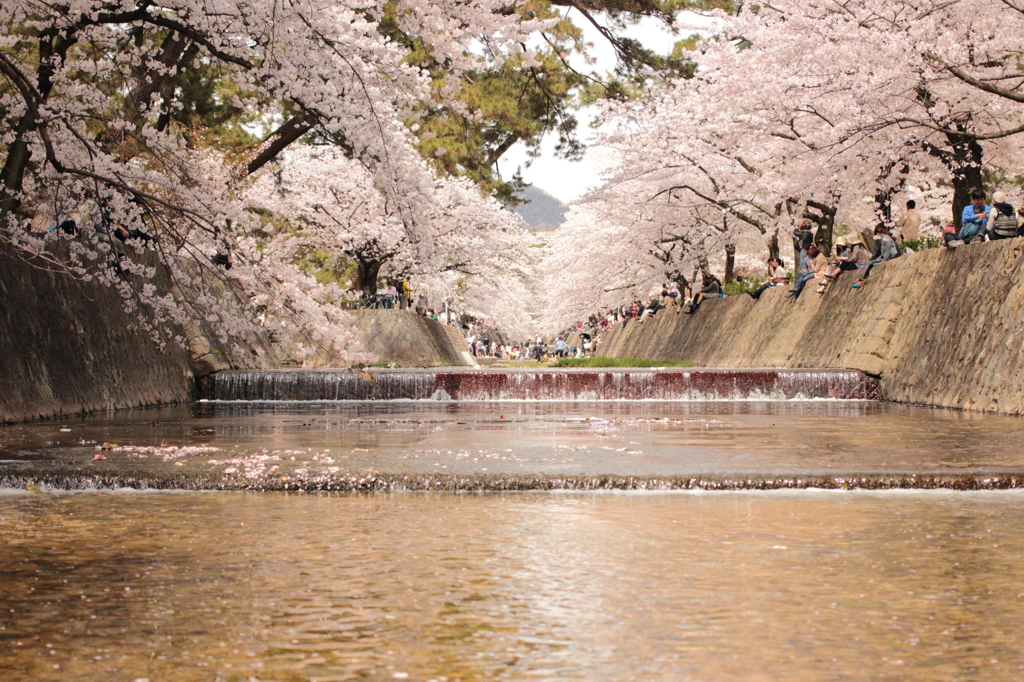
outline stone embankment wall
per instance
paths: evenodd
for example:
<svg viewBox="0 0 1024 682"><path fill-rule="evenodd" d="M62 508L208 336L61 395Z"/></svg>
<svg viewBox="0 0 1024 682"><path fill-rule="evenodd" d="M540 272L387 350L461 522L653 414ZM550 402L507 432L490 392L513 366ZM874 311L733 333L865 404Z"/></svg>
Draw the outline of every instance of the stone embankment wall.
<svg viewBox="0 0 1024 682"><path fill-rule="evenodd" d="M179 330L187 349L171 341L162 346L139 327L135 316L125 312L119 292L95 280L87 281L70 276L58 266L66 257L66 244L56 241L46 259L25 260L0 243L0 424L129 408L188 402L193 396L194 380L224 369L255 369L280 367L276 350L263 335L251 334L220 345L206 329L190 324ZM402 366L474 366L460 331L405 311L357 312L359 333L367 349ZM165 290L172 290L170 280L161 277L159 268L154 284ZM139 252L133 257L158 267L155 255Z"/></svg>
<svg viewBox="0 0 1024 682"><path fill-rule="evenodd" d="M118 292L96 281L82 281L55 270L52 264L38 259L28 262L14 255L6 245L0 249L0 422L13 422L115 409L181 402L190 399L190 354L172 342L162 348L133 324L137 321L125 312Z"/></svg>
<svg viewBox="0 0 1024 682"><path fill-rule="evenodd" d="M191 322L176 332L185 342L185 348L171 339L161 346L140 324L136 313L127 313L118 291L97 281L73 277L59 266L68 259L67 244L59 240L50 245L46 258L27 259L15 254L9 246L0 244L0 424L122 409L188 402L193 397L194 379L220 370L276 367L280 365L266 335L251 333L223 344L216 341L211 331ZM161 290L178 292L153 252L131 250L133 260L157 268L152 282ZM130 284L141 285L132 275L122 275Z"/></svg>
<svg viewBox="0 0 1024 682"><path fill-rule="evenodd" d="M911 254L875 268L862 289L850 289L856 274L846 272L824 295L818 296L810 284L797 301L787 299L785 286L769 290L757 302L745 295L709 300L691 317L668 308L640 325L631 322L624 328L617 325L603 334L599 353L611 357L636 357L660 360L683 360L710 367L812 367L857 369L880 377L880 393L887 400L1017 415L1024 414L1024 238L958 247L953 251L937 249Z"/></svg>
<svg viewBox="0 0 1024 682"><path fill-rule="evenodd" d="M395 309L385 310L355 310L356 321L354 325L364 348L380 358L404 367L475 366L476 362L470 353L462 332L456 328L408 311Z"/></svg>

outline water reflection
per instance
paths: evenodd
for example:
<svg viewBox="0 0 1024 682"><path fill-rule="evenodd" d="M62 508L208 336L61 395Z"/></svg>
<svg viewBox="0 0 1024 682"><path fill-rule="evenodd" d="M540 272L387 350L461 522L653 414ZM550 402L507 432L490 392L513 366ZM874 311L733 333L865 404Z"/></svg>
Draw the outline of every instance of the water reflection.
<svg viewBox="0 0 1024 682"><path fill-rule="evenodd" d="M30 496L0 498L0 667L5 681L149 678L153 680L518 679L620 680L1019 679L1024 665L1020 521L1022 493L777 493L718 494L297 496L225 494Z"/></svg>
<svg viewBox="0 0 1024 682"><path fill-rule="evenodd" d="M482 477L502 476L510 488L543 487L538 477L631 477L641 480L695 477L886 475L934 474L984 476L993 473L1019 477L1024 471L1024 458L1018 444L1024 439L1024 421L1019 419L865 401L749 402L695 403L641 402L520 402L498 403L375 402L294 404L206 403L189 408L129 412L106 416L0 428L0 481L6 473L9 485L21 485L35 473L45 473L51 482L122 477L125 485L196 487L286 487L350 489L343 481L385 475L398 486L408 477L463 476L474 480L444 486L478 488Z"/></svg>

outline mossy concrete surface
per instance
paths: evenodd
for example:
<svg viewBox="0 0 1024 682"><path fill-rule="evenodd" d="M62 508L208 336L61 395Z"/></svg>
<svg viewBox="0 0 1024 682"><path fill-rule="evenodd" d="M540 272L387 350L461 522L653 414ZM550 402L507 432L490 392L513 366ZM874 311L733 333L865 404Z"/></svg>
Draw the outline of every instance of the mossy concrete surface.
<svg viewBox="0 0 1024 682"><path fill-rule="evenodd" d="M603 334L599 353L606 356L688 361L705 367L758 367L849 368L880 376L880 394L887 400L1017 415L1024 413L1024 238L913 253L874 268L862 289L851 289L856 273L845 273L824 295L815 294L815 283L809 284L798 300L786 299L787 286L767 290L757 302L745 294L706 301L693 316L669 307L641 324L615 325Z"/></svg>

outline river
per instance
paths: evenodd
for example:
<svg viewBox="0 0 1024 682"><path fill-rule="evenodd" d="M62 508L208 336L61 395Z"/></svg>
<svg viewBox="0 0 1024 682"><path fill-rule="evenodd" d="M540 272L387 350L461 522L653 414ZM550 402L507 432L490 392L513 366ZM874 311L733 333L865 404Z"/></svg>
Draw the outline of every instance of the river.
<svg viewBox="0 0 1024 682"><path fill-rule="evenodd" d="M0 428L0 678L7 682L38 680L842 680L1017 680L1024 674L1023 594L1024 420L862 400L800 398L780 400L437 400L254 402L228 400Z"/></svg>

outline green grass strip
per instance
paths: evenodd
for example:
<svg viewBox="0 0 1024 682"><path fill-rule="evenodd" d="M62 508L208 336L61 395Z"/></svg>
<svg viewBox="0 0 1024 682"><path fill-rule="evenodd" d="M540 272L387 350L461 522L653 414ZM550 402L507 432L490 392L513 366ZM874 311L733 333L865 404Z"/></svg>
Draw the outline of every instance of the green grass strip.
<svg viewBox="0 0 1024 682"><path fill-rule="evenodd" d="M683 361L675 361L653 360L634 358L621 358L593 357L591 358L562 358L557 361L554 366L559 367L682 367L692 367L694 363Z"/></svg>

